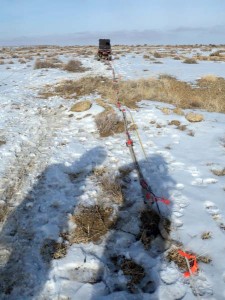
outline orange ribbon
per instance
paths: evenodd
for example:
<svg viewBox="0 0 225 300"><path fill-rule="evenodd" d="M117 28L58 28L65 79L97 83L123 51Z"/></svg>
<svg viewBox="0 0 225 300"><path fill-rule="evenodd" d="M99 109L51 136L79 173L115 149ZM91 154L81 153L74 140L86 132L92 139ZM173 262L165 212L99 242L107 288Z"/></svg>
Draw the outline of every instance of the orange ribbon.
<svg viewBox="0 0 225 300"><path fill-rule="evenodd" d="M197 260L195 255L191 255L181 250L178 250L178 253L182 256L187 258L188 259L193 261L193 266L190 268L191 272L187 271L189 272L186 272L183 274L186 278L191 276L193 274L197 272L198 271L198 267Z"/></svg>

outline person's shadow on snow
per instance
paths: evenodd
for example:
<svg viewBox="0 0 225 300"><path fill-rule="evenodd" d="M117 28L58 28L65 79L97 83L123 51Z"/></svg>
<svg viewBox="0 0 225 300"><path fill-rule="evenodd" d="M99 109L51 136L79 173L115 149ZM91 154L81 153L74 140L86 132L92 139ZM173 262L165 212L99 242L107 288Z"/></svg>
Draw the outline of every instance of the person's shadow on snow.
<svg viewBox="0 0 225 300"><path fill-rule="evenodd" d="M86 179L95 167L102 166L107 154L100 146L86 152L77 162L67 167L62 164L51 165L39 176L38 181L20 205L11 214L4 225L0 239L2 248L7 248L10 254L5 265L0 266L0 299L39 299L40 295L49 276L51 262L60 252L56 248L61 232L68 232L68 214L74 212L78 199L86 189L85 184ZM104 251L99 258L98 250L95 254L96 247L92 243L76 245L85 251L88 246L87 252L97 259L103 266L91 281L80 281L89 292L81 295L74 289L74 299L86 296L83 300L92 299L100 299L101 295L111 295L115 298L122 297L138 299L144 294L154 293L159 283L160 260L158 258L163 252L166 246L166 241L158 227L158 218L151 214L144 203L143 195L133 163L122 166L117 172L123 192L124 197L118 208L113 227L103 238ZM152 155L148 160L139 162L145 178L156 195L163 196L167 198L170 196L170 190L175 186L175 182L170 178L165 160L159 155ZM159 202L160 213L169 219L171 208ZM83 270L73 270L75 276L77 281ZM99 202L107 205L107 201L103 198ZM151 207L157 214L157 208L155 204ZM79 200L79 204L85 206L85 201ZM99 282L105 283L99 289ZM62 294L66 296L67 292L62 290Z"/></svg>
<svg viewBox="0 0 225 300"><path fill-rule="evenodd" d="M4 225L0 237L0 245L3 255L0 259L0 299L11 299L15 300L36 299L43 289L44 285L48 278L51 260L55 257L55 253L57 250L57 242L60 236L60 233L68 231L68 214L74 212L78 199L84 192L86 178L95 167L102 164L106 157L106 153L103 147L96 147L91 150L86 152L80 159L70 166L66 166L62 164L51 165L45 169L43 173L38 177L37 182L21 203L9 216ZM75 177L79 174L79 180Z"/></svg>
<svg viewBox="0 0 225 300"><path fill-rule="evenodd" d="M88 298L92 300L107 299L107 295L111 295L111 299L143 299L144 294L154 300L158 299L158 293L157 289L161 281L159 273L162 266L160 257L170 245L170 221L172 206L172 202L168 205L158 199L157 203L151 204L149 200L144 201L146 193L140 186L139 179L136 172L133 163L120 167L118 174L123 193L123 202L119 208L114 228L109 233L105 242L105 250L98 262L105 262L105 267L100 269L98 276L95 276L98 282L103 281L106 289L99 293L97 283L93 290L92 297ZM171 196L170 191L175 188L176 182L169 176L167 164L162 156L155 154L145 160L138 162L140 166L145 179L155 194L169 200Z"/></svg>

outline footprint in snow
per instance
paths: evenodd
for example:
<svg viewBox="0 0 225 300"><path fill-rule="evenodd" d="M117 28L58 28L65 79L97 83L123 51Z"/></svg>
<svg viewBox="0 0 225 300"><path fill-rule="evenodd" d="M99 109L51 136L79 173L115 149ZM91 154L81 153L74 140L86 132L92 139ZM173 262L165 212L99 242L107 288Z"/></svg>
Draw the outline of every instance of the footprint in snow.
<svg viewBox="0 0 225 300"><path fill-rule="evenodd" d="M198 186L206 187L207 186L210 184L213 184L218 182L218 180L214 178L204 178L206 179L201 178L197 178L191 182L191 185Z"/></svg>
<svg viewBox="0 0 225 300"><path fill-rule="evenodd" d="M206 210L209 215L211 215L212 218L216 223L222 231L224 234L225 232L225 222L221 213L221 212L215 203L210 201L205 201L204 204Z"/></svg>
<svg viewBox="0 0 225 300"><path fill-rule="evenodd" d="M194 177L200 176L200 173L197 168L193 166L194 167L188 167L188 172Z"/></svg>
<svg viewBox="0 0 225 300"><path fill-rule="evenodd" d="M160 286L159 291L159 299L174 300L182 299L186 294L187 290L187 288L184 284L177 282L177 283L165 286Z"/></svg>

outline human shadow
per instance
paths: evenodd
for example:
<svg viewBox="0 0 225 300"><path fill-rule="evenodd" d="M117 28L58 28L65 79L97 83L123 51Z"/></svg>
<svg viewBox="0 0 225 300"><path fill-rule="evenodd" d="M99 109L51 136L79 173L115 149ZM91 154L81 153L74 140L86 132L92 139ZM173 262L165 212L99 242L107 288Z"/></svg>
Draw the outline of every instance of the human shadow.
<svg viewBox="0 0 225 300"><path fill-rule="evenodd" d="M104 269L100 269L97 278L105 284L105 291L102 291L102 295L97 294L93 284L93 290L92 297L88 298L93 300L102 299L142 299L144 295L150 298L144 298L158 300L157 291L161 281L159 273L162 267L160 258L170 245L170 223L172 204L168 205L158 199L152 203L150 199L146 199L146 190L141 189L140 180L135 169L134 163L120 167L118 177L122 188L123 198L123 202L119 207L114 227L110 232L105 242L105 249L103 255L98 259L106 265ZM147 159L138 162L144 177L147 182L156 195L169 199L171 195L171 190L175 187L176 183L169 175L167 163L161 155L153 155ZM95 255L93 250L91 255Z"/></svg>
<svg viewBox="0 0 225 300"><path fill-rule="evenodd" d="M42 290L47 279L57 243L61 232L68 232L68 214L73 213L78 201L84 190L85 182L86 178L92 169L97 166L102 164L106 157L106 153L103 147L96 147L82 155L80 159L69 166L62 164L56 164L48 166L41 175L37 177L37 182L27 194L23 201L11 213L5 222L0 237L0 243L1 251L4 255L0 257L0 299L8 299L19 300L36 299ZM79 180L73 181L74 174L79 174Z"/></svg>

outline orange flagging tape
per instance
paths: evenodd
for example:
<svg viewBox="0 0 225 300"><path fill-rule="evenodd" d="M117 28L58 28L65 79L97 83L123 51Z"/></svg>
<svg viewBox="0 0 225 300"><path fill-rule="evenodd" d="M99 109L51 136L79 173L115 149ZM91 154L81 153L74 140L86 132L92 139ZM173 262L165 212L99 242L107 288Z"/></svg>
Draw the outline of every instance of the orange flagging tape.
<svg viewBox="0 0 225 300"><path fill-rule="evenodd" d="M198 271L198 267L197 260L195 255L191 255L181 250L178 250L178 252L181 256L185 257L189 260L193 261L193 266L190 268L191 272L186 272L183 274L185 278L186 277L190 277L190 276Z"/></svg>

